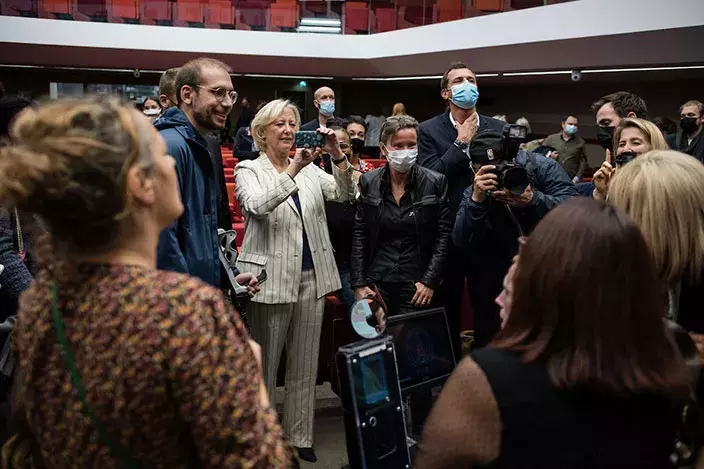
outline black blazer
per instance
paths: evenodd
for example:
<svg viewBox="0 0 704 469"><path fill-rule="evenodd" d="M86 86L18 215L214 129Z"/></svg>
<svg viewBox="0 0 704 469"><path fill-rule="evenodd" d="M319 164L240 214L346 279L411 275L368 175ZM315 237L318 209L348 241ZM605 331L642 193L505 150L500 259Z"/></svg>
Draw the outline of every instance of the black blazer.
<svg viewBox="0 0 704 469"><path fill-rule="evenodd" d="M465 153L454 145L458 133L449 118L449 111L421 123L419 127L418 136L419 147L418 162L421 166L432 169L447 176L450 208L452 215L456 214L464 191L473 181L473 175L469 168L469 161ZM480 115L478 133L489 131L502 131L505 123L499 120Z"/></svg>
<svg viewBox="0 0 704 469"><path fill-rule="evenodd" d="M442 283L450 245L453 220L450 215L447 196L447 180L445 176L429 169L414 165L411 170L408 186L411 195L419 245L419 266L424 273L420 281L428 287L435 289ZM353 288L367 286L366 270L375 251L380 225L381 212L384 208L384 193L390 183L387 167L384 166L361 176L359 183L360 197L357 206L352 241L352 247L350 281Z"/></svg>
<svg viewBox="0 0 704 469"><path fill-rule="evenodd" d="M224 173L221 149L217 136L213 134L210 134L205 137L208 145L208 149L215 174L215 179L220 189L215 190L217 198L218 212L218 226L225 230L232 230L232 223L229 205L229 197L228 197Z"/></svg>
<svg viewBox="0 0 704 469"><path fill-rule="evenodd" d="M253 151L253 145L254 141L252 136L249 133L249 127L243 127L238 130L235 137L234 149L233 153L240 161L257 159L260 155L260 151Z"/></svg>
<svg viewBox="0 0 704 469"><path fill-rule="evenodd" d="M299 130L306 131L314 131L318 129L320 125L318 118L316 117L315 119L301 126ZM333 117L327 120L327 127L337 126L338 127L344 127L344 120L337 117Z"/></svg>

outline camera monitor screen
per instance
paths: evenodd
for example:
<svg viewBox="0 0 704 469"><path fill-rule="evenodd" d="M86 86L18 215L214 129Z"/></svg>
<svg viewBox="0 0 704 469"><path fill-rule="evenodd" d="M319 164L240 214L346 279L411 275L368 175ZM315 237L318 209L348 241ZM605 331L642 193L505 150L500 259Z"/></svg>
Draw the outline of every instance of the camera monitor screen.
<svg viewBox="0 0 704 469"><path fill-rule="evenodd" d="M444 307L388 317L386 332L393 337L396 352L399 380L403 393L427 385L431 386L442 383L453 371L455 363Z"/></svg>

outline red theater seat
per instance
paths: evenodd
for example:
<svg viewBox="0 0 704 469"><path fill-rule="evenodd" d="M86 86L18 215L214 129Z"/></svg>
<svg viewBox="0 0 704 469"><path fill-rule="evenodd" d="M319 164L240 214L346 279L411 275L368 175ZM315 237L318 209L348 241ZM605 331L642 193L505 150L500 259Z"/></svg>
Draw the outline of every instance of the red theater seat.
<svg viewBox="0 0 704 469"><path fill-rule="evenodd" d="M22 15L34 16L39 14L39 0L0 0L0 13L3 15L13 16Z"/></svg>
<svg viewBox="0 0 704 469"><path fill-rule="evenodd" d="M84 15L90 18L105 18L110 22L120 22L121 19L130 19L135 20L140 18L139 0L76 0L76 10L80 15Z"/></svg>
<svg viewBox="0 0 704 469"><path fill-rule="evenodd" d="M236 245L238 249L242 246L242 244L244 237L245 230L245 226L244 222L240 222L236 223L233 223L233 230L235 230L237 234L236 241Z"/></svg>
<svg viewBox="0 0 704 469"><path fill-rule="evenodd" d="M231 202L232 210L233 222L237 223L241 222L245 221L244 220L241 207L237 199L234 195L234 191L233 189L232 204Z"/></svg>
<svg viewBox="0 0 704 469"><path fill-rule="evenodd" d="M204 0L176 0L174 7L174 21L185 23L203 23L205 14L205 4Z"/></svg>
<svg viewBox="0 0 704 469"><path fill-rule="evenodd" d="M233 168L236 166L236 162L235 158L226 158L225 161L225 166L228 167Z"/></svg>
<svg viewBox="0 0 704 469"><path fill-rule="evenodd" d="M142 19L148 22L165 21L172 21L172 6L170 0L141 0L142 8Z"/></svg>
<svg viewBox="0 0 704 469"><path fill-rule="evenodd" d="M277 1L277 2L271 4L269 12L270 16L269 24L271 28L288 29L293 29L297 27L299 18L299 9L297 3L294 3Z"/></svg>
<svg viewBox="0 0 704 469"><path fill-rule="evenodd" d="M346 33L348 30L366 33L369 31L369 5L365 2L347 2L345 5L345 25Z"/></svg>
<svg viewBox="0 0 704 469"><path fill-rule="evenodd" d="M226 188L229 201L232 204L236 203L235 190L235 183L226 183Z"/></svg>
<svg viewBox="0 0 704 469"><path fill-rule="evenodd" d="M40 3L42 3L41 8L44 14L49 15L69 15L73 13L72 8L72 2L69 0L44 0Z"/></svg>
<svg viewBox="0 0 704 469"><path fill-rule="evenodd" d="M237 28L242 30L241 26L248 26L244 29L258 28L256 29L264 29L266 25L267 16L268 2L257 0L239 0L236 7Z"/></svg>
<svg viewBox="0 0 704 469"><path fill-rule="evenodd" d="M139 19L139 0L112 0L111 3L112 10L109 14L109 16L125 18L132 19Z"/></svg>
<svg viewBox="0 0 704 469"><path fill-rule="evenodd" d="M436 22L442 22L456 20L463 18L462 4L462 0L437 0L437 15Z"/></svg>
<svg viewBox="0 0 704 469"><path fill-rule="evenodd" d="M433 5L429 2L425 2L422 0L399 0L399 11L398 15L399 19L399 29L404 28L417 26L421 26L427 24L431 24L433 20Z"/></svg>
<svg viewBox="0 0 704 469"><path fill-rule="evenodd" d="M395 12L394 8L377 8L374 10L375 22L375 32L382 32L391 31L396 29L396 19Z"/></svg>
<svg viewBox="0 0 704 469"><path fill-rule="evenodd" d="M207 6L205 10L205 20L207 25L212 26L218 25L234 27L235 21L235 11L230 0L208 0Z"/></svg>
<svg viewBox="0 0 704 469"><path fill-rule="evenodd" d="M474 8L481 11L486 11L495 12L504 11L504 0L475 0Z"/></svg>

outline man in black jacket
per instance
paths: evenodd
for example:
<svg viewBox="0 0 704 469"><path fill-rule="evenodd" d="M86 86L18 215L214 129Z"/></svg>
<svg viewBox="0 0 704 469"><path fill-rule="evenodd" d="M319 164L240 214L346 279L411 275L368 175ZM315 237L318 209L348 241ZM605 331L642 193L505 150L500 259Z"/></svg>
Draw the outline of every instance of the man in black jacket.
<svg viewBox="0 0 704 469"><path fill-rule="evenodd" d="M451 219L455 219L463 192L473 181L468 150L472 138L477 134L488 131L502 131L505 122L478 114L476 104L479 97L477 77L467 65L457 62L450 65L441 80L441 96L448 104L449 110L420 124L418 137L419 143L418 163L422 166L432 169L445 175L448 181L448 193ZM464 290L464 259L461 251L451 247L444 284L445 297L445 306L456 356L460 356L461 303Z"/></svg>
<svg viewBox="0 0 704 469"><path fill-rule="evenodd" d="M674 149L692 156L704 163L704 105L701 101L691 100L680 107L680 131L667 143Z"/></svg>

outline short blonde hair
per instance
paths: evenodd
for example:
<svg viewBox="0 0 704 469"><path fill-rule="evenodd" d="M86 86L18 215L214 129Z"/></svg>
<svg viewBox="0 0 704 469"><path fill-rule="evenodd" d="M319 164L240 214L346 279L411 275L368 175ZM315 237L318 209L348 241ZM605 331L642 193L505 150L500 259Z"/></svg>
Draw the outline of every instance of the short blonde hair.
<svg viewBox="0 0 704 469"><path fill-rule="evenodd" d="M613 205L625 211L640 228L652 254L654 263L661 279L671 285L686 277L693 282L698 281L704 262L704 165L691 156L674 151L655 150L640 156L618 170L610 184L608 199Z"/></svg>
<svg viewBox="0 0 704 469"><path fill-rule="evenodd" d="M617 149L623 130L627 128L635 128L642 132L650 144L652 151L657 150L668 150L669 146L666 142L661 130L653 123L647 120L638 118L624 118L614 133L614 144L613 148Z"/></svg>
<svg viewBox="0 0 704 469"><path fill-rule="evenodd" d="M283 112L287 107L293 111L296 123L295 130L298 131L300 127L300 114L297 106L288 100L280 99L276 99L268 103L257 112L251 124L251 133L257 147L261 151L266 151L266 137L267 129Z"/></svg>

